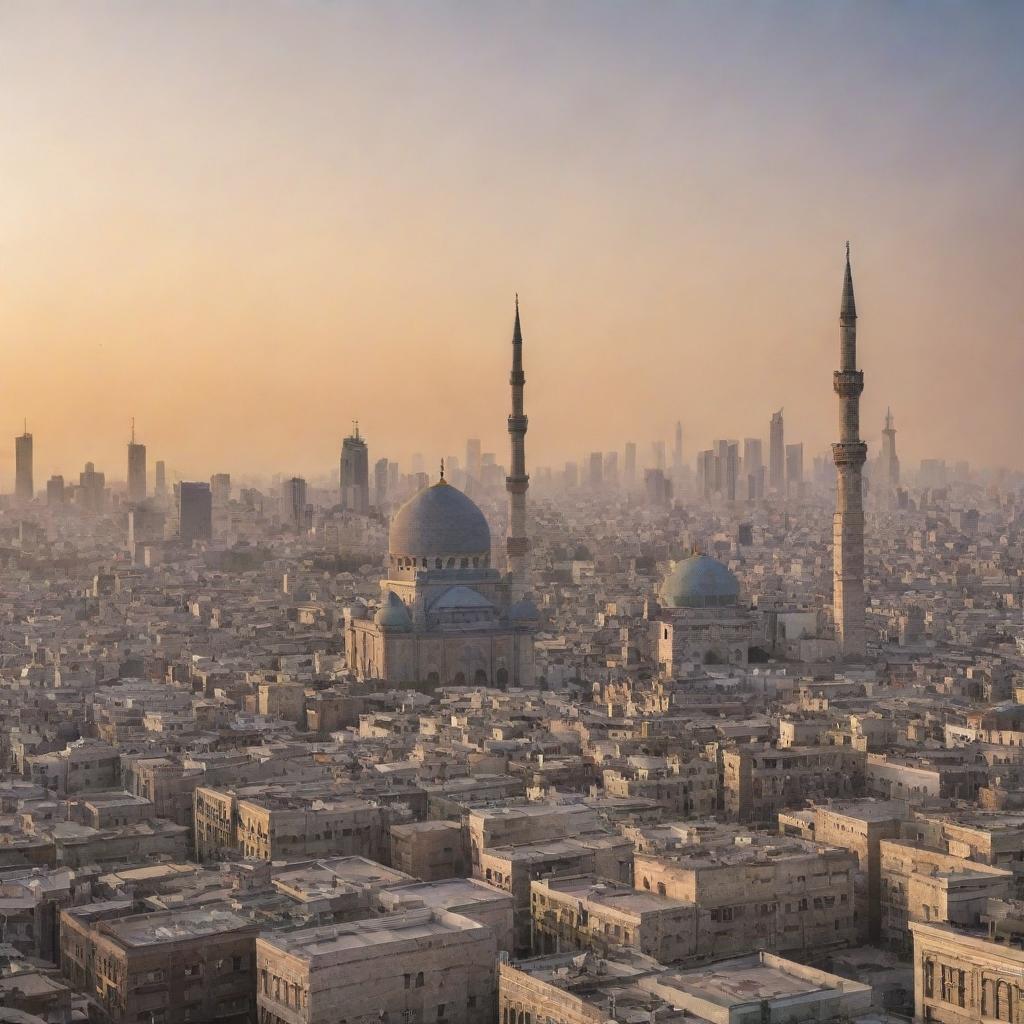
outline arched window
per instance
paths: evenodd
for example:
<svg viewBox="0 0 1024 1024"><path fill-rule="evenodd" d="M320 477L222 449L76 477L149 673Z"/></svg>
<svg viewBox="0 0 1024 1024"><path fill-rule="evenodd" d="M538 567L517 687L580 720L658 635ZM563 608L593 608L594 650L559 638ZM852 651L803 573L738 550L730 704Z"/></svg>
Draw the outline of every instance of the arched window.
<svg viewBox="0 0 1024 1024"><path fill-rule="evenodd" d="M435 559L435 568L440 570L443 566L442 559L439 557Z"/></svg>
<svg viewBox="0 0 1024 1024"><path fill-rule="evenodd" d="M464 557L461 560L460 567L464 569L469 567L469 562L468 558Z"/></svg>
<svg viewBox="0 0 1024 1024"><path fill-rule="evenodd" d="M478 556L474 556L472 560L472 564L475 569L479 566L479 558Z"/></svg>
<svg viewBox="0 0 1024 1024"><path fill-rule="evenodd" d="M415 983L415 987L419 988L424 986L424 972L421 971L417 973Z"/></svg>
<svg viewBox="0 0 1024 1024"><path fill-rule="evenodd" d="M474 680L475 685L482 685L486 686L488 682L488 677L486 672L482 669L479 669L475 671Z"/></svg>
<svg viewBox="0 0 1024 1024"><path fill-rule="evenodd" d="M454 686L464 686L466 681L465 676L463 672L457 672L452 681Z"/></svg>
<svg viewBox="0 0 1024 1024"><path fill-rule="evenodd" d="M447 568L455 568L455 557L449 557L447 563Z"/></svg>
<svg viewBox="0 0 1024 1024"><path fill-rule="evenodd" d="M502 688L507 687L509 678L508 670L503 667L497 670L496 677L496 685Z"/></svg>
<svg viewBox="0 0 1024 1024"><path fill-rule="evenodd" d="M1000 981L996 983L995 1015L998 1020L1009 1022L1013 1020L1012 1013L1012 993L1009 983L1005 981Z"/></svg>
<svg viewBox="0 0 1024 1024"><path fill-rule="evenodd" d="M426 557L422 557L422 568L427 568L428 566L427 559Z"/></svg>

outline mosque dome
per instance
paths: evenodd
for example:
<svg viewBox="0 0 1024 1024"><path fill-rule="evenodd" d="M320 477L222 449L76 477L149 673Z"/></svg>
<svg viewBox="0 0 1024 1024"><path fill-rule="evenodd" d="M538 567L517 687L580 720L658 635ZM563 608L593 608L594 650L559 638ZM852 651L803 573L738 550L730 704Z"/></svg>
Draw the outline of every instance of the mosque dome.
<svg viewBox="0 0 1024 1024"><path fill-rule="evenodd" d="M540 618L540 614L534 602L528 597L524 597L510 606L508 613L509 619L515 622L532 622Z"/></svg>
<svg viewBox="0 0 1024 1024"><path fill-rule="evenodd" d="M396 631L410 631L413 626L412 619L404 602L393 592L389 591L383 603L374 616L374 623L378 628Z"/></svg>
<svg viewBox="0 0 1024 1024"><path fill-rule="evenodd" d="M392 557L431 558L446 558L450 556L489 556L491 548L490 530L484 515L472 500L442 478L439 482L420 491L400 508L392 521L389 538L389 552Z"/></svg>
<svg viewBox="0 0 1024 1024"><path fill-rule="evenodd" d="M673 564L659 589L659 598L662 604L671 607L714 607L736 605L739 595L739 583L735 575L721 562L702 554L697 554Z"/></svg>

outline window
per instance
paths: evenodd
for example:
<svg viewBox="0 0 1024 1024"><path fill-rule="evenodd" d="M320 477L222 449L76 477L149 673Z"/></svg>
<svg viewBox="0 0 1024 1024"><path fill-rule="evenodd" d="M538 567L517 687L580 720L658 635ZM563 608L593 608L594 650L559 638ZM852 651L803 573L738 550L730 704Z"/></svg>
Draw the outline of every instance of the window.
<svg viewBox="0 0 1024 1024"><path fill-rule="evenodd" d="M966 980L965 971L952 967L942 966L941 973L941 996L942 1000L956 1006L965 1007L966 1003Z"/></svg>
<svg viewBox="0 0 1024 1024"><path fill-rule="evenodd" d="M424 972L421 971L417 973L415 981L415 987L418 988L424 987L425 982L424 979Z"/></svg>

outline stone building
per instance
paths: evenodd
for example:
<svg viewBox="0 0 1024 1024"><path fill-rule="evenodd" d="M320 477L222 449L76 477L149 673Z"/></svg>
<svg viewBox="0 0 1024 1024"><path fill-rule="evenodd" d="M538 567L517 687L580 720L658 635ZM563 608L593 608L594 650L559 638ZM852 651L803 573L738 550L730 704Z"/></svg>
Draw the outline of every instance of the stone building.
<svg viewBox="0 0 1024 1024"><path fill-rule="evenodd" d="M61 912L61 965L74 987L94 995L95 1012L101 1024L136 1024L141 1021L156 1024L184 1024L197 1021L244 1024L253 1018L253 963L258 926L222 906L104 918L105 904L94 904Z"/></svg>
<svg viewBox="0 0 1024 1024"><path fill-rule="evenodd" d="M444 1024L473 1024L494 1019L494 998L497 955L495 935L489 927L463 916L425 908L364 921L264 935L256 942L258 1022L262 1024L375 1024L385 1021L440 1022Z"/></svg>
<svg viewBox="0 0 1024 1024"><path fill-rule="evenodd" d="M391 826L390 841L391 865L426 882L450 878L462 878L469 873L469 859L462 826L457 822L432 820Z"/></svg>
<svg viewBox="0 0 1024 1024"><path fill-rule="evenodd" d="M649 622L652 658L664 675L675 675L687 664L747 664L750 649L758 639L757 617L740 603L740 589L738 580L725 565L703 554L695 554L674 564L659 588L658 603L649 602L647 612Z"/></svg>
<svg viewBox="0 0 1024 1024"><path fill-rule="evenodd" d="M533 636L539 615L528 597L513 602L507 581L491 565L491 533L485 517L472 500L444 479L418 493L399 509L392 522L389 537L388 578L381 581L382 601L375 613L360 603L345 609L345 644L348 663L360 679L377 679L396 684L526 686L534 684Z"/></svg>

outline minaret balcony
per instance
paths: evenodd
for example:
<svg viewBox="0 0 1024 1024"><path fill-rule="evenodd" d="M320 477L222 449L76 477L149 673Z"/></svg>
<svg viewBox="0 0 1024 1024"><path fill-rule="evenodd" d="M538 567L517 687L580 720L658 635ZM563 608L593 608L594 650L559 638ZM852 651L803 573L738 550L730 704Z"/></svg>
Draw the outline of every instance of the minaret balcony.
<svg viewBox="0 0 1024 1024"><path fill-rule="evenodd" d="M837 442L832 445L834 463L839 468L846 466L860 467L865 463L867 455L867 444L861 440L852 442Z"/></svg>
<svg viewBox="0 0 1024 1024"><path fill-rule="evenodd" d="M834 389L839 398L858 398L863 391L863 371L857 370L834 371Z"/></svg>

